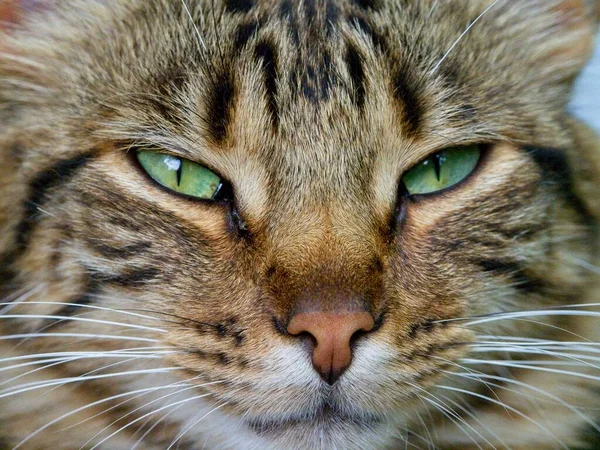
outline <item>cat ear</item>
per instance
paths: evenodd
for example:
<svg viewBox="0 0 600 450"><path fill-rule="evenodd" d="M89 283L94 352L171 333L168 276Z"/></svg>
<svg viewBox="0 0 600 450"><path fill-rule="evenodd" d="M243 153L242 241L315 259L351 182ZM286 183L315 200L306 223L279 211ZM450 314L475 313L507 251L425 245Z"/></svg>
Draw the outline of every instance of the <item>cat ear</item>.
<svg viewBox="0 0 600 450"><path fill-rule="evenodd" d="M488 19L503 24L503 30L496 33L505 33L505 42L509 43L505 51L517 55L521 54L523 49L527 49L527 63L532 76L547 83L573 81L587 62L594 50L594 42L597 31L600 8L600 0L483 0L482 6L486 8Z"/></svg>
<svg viewBox="0 0 600 450"><path fill-rule="evenodd" d="M7 28L19 20L20 14L19 1L15 0L0 0L0 29Z"/></svg>
<svg viewBox="0 0 600 450"><path fill-rule="evenodd" d="M50 5L51 1L37 0L0 0L0 30L10 28L21 23L21 22L28 12L34 11L46 8Z"/></svg>
<svg viewBox="0 0 600 450"><path fill-rule="evenodd" d="M572 69L578 72L585 64L593 52L594 48L595 37L598 30L598 22L600 18L600 0L534 0L533 3L544 9L538 18L545 26L539 29L538 51L548 64L559 69L563 69L567 72Z"/></svg>

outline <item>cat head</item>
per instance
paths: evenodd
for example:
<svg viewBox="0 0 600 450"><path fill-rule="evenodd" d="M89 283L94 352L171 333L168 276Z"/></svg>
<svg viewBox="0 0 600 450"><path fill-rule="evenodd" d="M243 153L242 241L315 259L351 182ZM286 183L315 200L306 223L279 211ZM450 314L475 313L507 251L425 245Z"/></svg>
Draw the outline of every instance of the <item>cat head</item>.
<svg viewBox="0 0 600 450"><path fill-rule="evenodd" d="M596 206L591 200L598 177L590 156L580 151L566 107L573 81L591 52L594 29L592 2L558 0L488 1L202 1L87 1L56 2L50 10L32 12L5 38L0 59L0 132L3 289L7 298L20 300L12 308L49 316L13 322L13 329L32 331L49 328L65 333L88 332L106 336L77 346L110 349L141 345L139 341L115 340L123 330L109 323L82 323L78 315L138 326L124 335L174 349L160 363L173 369L170 376L196 384L204 398L186 404L186 414L201 406L220 409L197 426L219 443L244 437L272 445L314 448L318 438L340 448L376 448L388 426L412 422L410 408L424 408L418 394L439 382L485 334L531 336L537 325L513 320L474 325L463 318L570 303L586 288L587 274L578 262L591 260ZM213 425L224 420L232 434L224 437ZM33 339L28 345L47 347Z"/></svg>

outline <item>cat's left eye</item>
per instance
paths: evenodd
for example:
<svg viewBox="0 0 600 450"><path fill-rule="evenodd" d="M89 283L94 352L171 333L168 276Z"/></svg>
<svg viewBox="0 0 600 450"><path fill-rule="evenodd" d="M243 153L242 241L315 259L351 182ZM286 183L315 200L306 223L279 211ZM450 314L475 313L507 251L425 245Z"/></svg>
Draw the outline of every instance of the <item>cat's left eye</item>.
<svg viewBox="0 0 600 450"><path fill-rule="evenodd" d="M423 194L431 194L446 189L455 185L467 178L475 169L481 156L481 149L479 145L470 145L468 146L448 148L437 153L420 162L404 174L402 180L408 194L412 195Z"/></svg>
<svg viewBox="0 0 600 450"><path fill-rule="evenodd" d="M210 170L199 164L189 160L158 152L148 151L138 151L137 158L142 167L150 177L161 185L177 193L198 199L211 200L215 199L222 186L222 181L220 177Z"/></svg>

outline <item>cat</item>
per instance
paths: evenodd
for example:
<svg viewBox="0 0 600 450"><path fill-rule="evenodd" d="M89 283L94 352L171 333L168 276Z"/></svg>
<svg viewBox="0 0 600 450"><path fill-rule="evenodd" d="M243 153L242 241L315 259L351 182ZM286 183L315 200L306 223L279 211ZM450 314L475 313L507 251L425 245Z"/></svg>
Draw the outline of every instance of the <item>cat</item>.
<svg viewBox="0 0 600 450"><path fill-rule="evenodd" d="M597 448L600 359L597 219L600 215L600 140L566 111L573 82L592 51L600 1L573 0L59 0L33 3L15 14L16 2L3 1L12 18L0 38L0 449L365 449L556 449Z"/></svg>

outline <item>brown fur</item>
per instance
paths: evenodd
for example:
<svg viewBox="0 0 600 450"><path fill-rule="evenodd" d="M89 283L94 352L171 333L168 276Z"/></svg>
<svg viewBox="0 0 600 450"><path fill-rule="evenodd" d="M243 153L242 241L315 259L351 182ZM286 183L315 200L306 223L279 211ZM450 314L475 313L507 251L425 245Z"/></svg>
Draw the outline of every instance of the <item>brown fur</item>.
<svg viewBox="0 0 600 450"><path fill-rule="evenodd" d="M583 445L584 430L593 423L598 399L597 365L558 366L574 375L463 361L471 359L578 362L590 356L577 341L599 343L597 316L534 314L523 320L505 320L468 326L471 317L510 311L539 310L600 301L592 268L596 262L600 155L596 138L566 113L572 83L591 52L596 2L560 0L466 1L375 0L235 1L187 0L194 24L181 1L68 0L28 14L0 38L0 290L7 304L0 327L4 335L50 333L54 336L0 341L1 365L18 364L5 358L61 352L122 352L95 358L20 367L0 372L0 436L10 448L26 438L23 449L73 449L103 442L100 448L129 449L144 435L140 449L165 448L178 437L185 448L238 449L255 448L294 449L481 448L550 449ZM311 341L285 333L285 325L300 298L318 295L333 299L360 298L376 319L377 329L355 339L353 364L333 387L324 383L310 365ZM151 182L131 156L140 147L151 147L202 163L231 183L236 201L217 205L178 197ZM470 177L452 189L430 196L405 197L398 186L403 173L423 158L446 147L475 143L486 145L482 162ZM489 335L571 342L568 356L503 351L472 353ZM2 397L8 387L63 379L65 383ZM512 380L459 378L450 371ZM489 10L447 54L460 35L489 6ZM140 346L155 352L156 359L141 358ZM70 377L107 375L75 383ZM164 368L164 373L141 373Z"/></svg>

